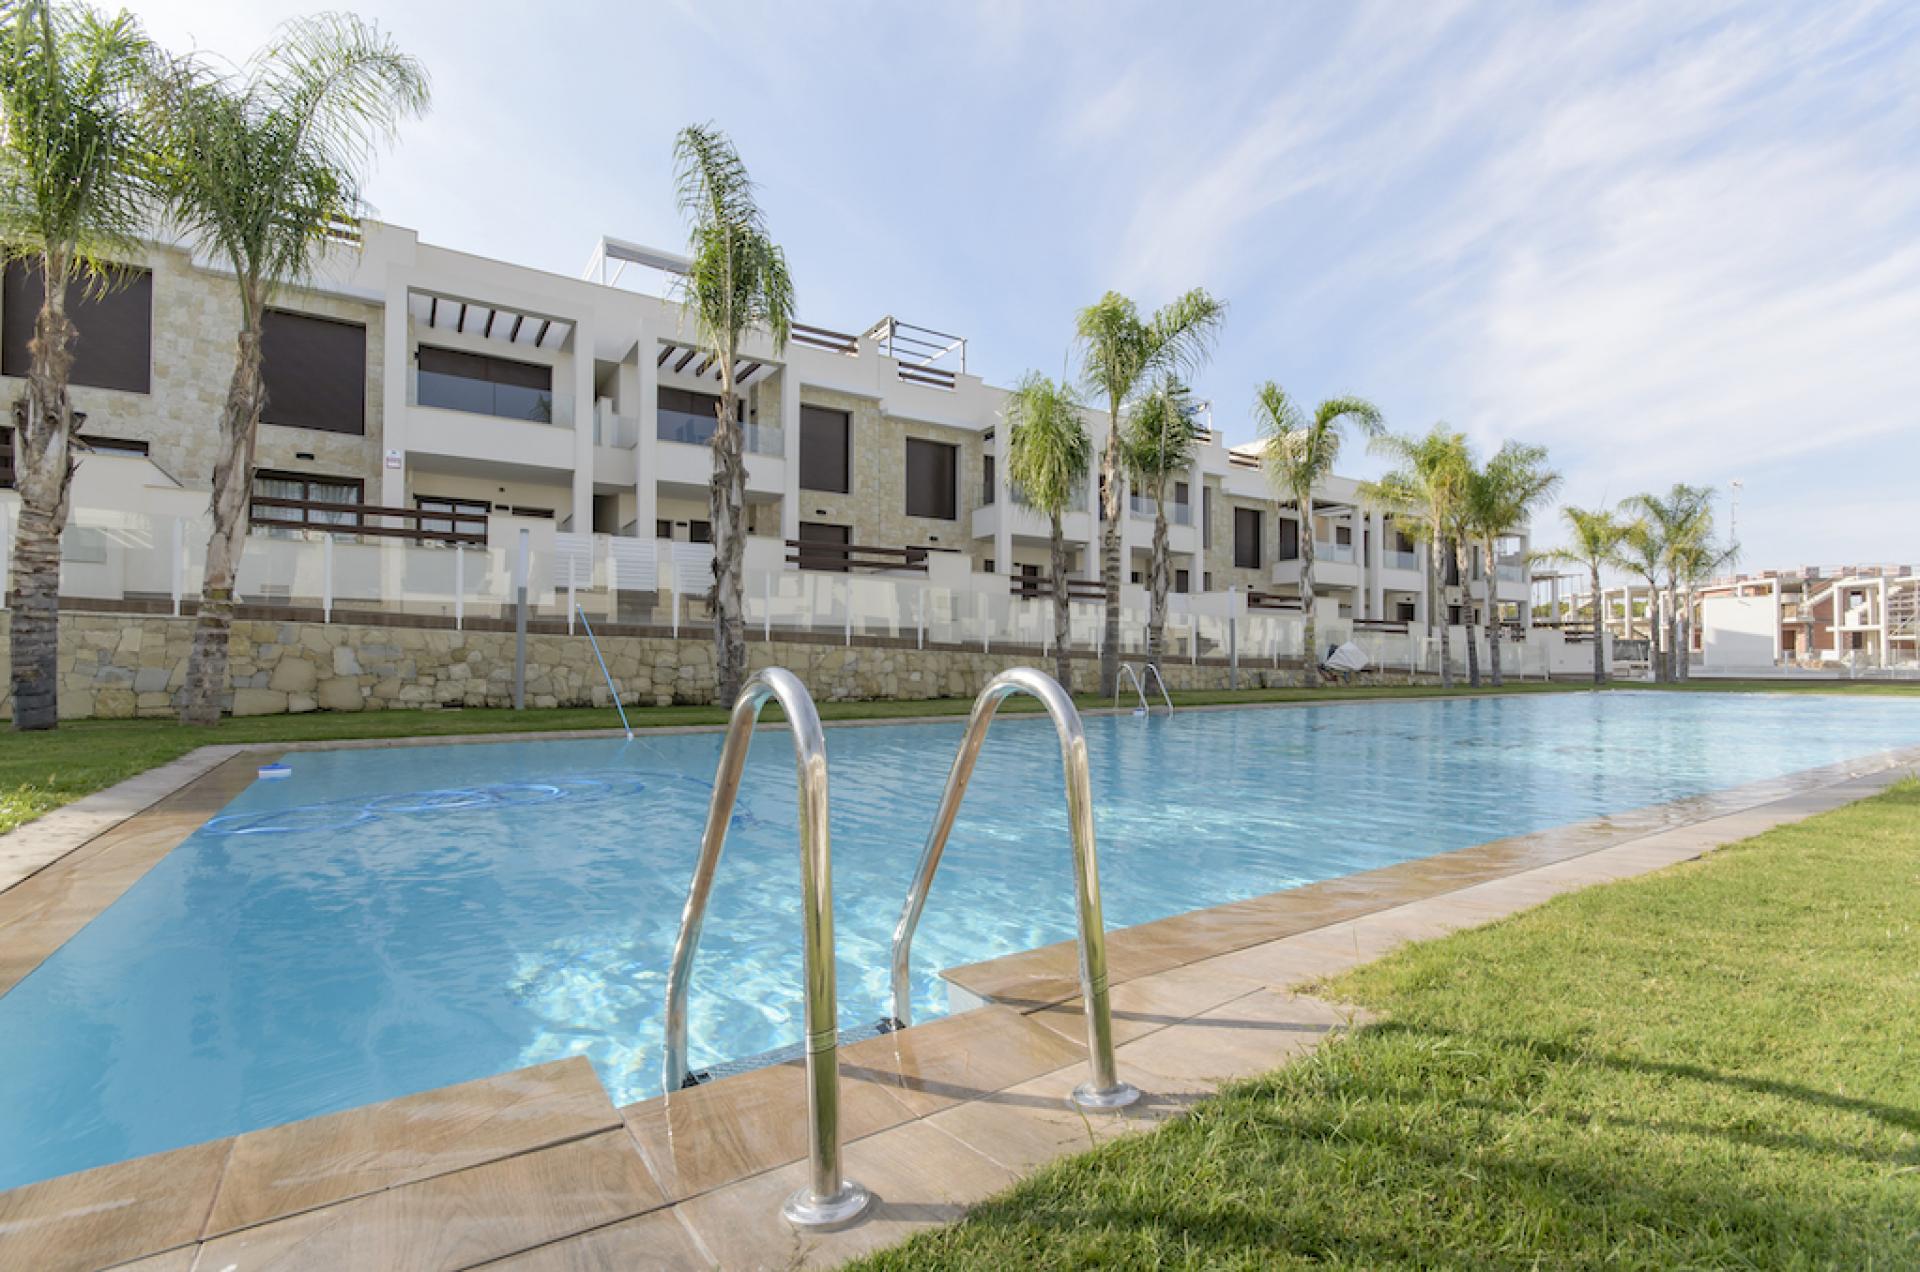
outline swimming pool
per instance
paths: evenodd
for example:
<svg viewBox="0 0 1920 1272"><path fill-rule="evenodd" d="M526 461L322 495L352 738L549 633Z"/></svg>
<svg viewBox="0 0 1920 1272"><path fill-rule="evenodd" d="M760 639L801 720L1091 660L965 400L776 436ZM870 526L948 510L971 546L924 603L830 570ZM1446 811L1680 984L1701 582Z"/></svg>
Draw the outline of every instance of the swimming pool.
<svg viewBox="0 0 1920 1272"><path fill-rule="evenodd" d="M620 740L522 742L292 754L292 777L254 784L0 1000L0 1187L577 1054L589 1057L618 1103L658 1093L665 977L721 741L713 733ZM1920 742L1920 704L1891 700L1612 692L1088 719L1107 924L1117 927L1517 834ZM937 970L1072 937L1075 930L1057 740L1043 719L1004 716L991 731L915 944L915 1019L947 1009ZM746 1058L800 1040L802 1013L792 748L784 734L756 738L696 964L690 1005L695 1066ZM888 1009L887 944L962 726L957 722L829 730L841 1025L868 1026Z"/></svg>

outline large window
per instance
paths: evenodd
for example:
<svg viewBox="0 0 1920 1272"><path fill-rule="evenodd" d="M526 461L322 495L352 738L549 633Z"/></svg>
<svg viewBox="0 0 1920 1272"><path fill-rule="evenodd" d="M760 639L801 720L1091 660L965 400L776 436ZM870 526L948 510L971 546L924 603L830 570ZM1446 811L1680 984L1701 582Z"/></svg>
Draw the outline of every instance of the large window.
<svg viewBox="0 0 1920 1272"><path fill-rule="evenodd" d="M67 312L77 330L70 384L148 394L151 388L152 272L143 269L116 272L105 291L70 281L67 296ZM0 374L25 377L30 365L29 343L46 293L38 263L18 259L7 261L0 285Z"/></svg>
<svg viewBox="0 0 1920 1272"><path fill-rule="evenodd" d="M850 491L850 414L844 411L803 404L800 409L800 426L799 485L805 489L828 492L846 493Z"/></svg>
<svg viewBox="0 0 1920 1272"><path fill-rule="evenodd" d="M362 522L357 506L363 503L363 482L354 478L264 470L257 470L254 475L252 494L257 498L250 508L250 519L255 524L270 527L269 533L288 534L305 527L343 526L356 527ZM323 507L300 506L290 507L257 501L261 498L331 506Z"/></svg>
<svg viewBox="0 0 1920 1272"><path fill-rule="evenodd" d="M947 520L957 520L957 490L958 446L915 438L907 438L906 443L906 515Z"/></svg>
<svg viewBox="0 0 1920 1272"><path fill-rule="evenodd" d="M1261 545L1264 517L1261 509L1243 508L1234 508L1234 564L1236 568L1259 569L1262 563Z"/></svg>
<svg viewBox="0 0 1920 1272"><path fill-rule="evenodd" d="M418 350L418 405L500 417L553 423L552 367L422 344Z"/></svg>
<svg viewBox="0 0 1920 1272"><path fill-rule="evenodd" d="M366 389L366 327L361 324L271 309L263 316L261 336L264 382L268 399L262 419L268 424L364 436Z"/></svg>

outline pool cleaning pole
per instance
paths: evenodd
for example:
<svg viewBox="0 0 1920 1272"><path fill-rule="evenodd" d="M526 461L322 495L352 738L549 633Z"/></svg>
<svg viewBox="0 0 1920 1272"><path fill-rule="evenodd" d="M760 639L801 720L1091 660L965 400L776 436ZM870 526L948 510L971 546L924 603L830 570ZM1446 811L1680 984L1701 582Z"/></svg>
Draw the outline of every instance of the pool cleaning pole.
<svg viewBox="0 0 1920 1272"><path fill-rule="evenodd" d="M518 534L516 565L515 647L515 665L513 687L513 707L516 711L524 709L529 559L529 531L523 527Z"/></svg>
<svg viewBox="0 0 1920 1272"><path fill-rule="evenodd" d="M614 683L586 613L576 600L575 609L606 680L623 728L628 738L632 739L634 735L625 715L618 690Z"/></svg>

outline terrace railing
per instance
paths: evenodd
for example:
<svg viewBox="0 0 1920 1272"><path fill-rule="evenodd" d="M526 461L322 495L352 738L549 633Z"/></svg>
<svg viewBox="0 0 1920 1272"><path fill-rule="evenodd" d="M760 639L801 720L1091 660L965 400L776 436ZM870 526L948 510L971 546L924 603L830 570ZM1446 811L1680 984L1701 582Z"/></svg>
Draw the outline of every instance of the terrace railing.
<svg viewBox="0 0 1920 1272"><path fill-rule="evenodd" d="M919 547L878 547L805 540L791 539L785 541L788 552L786 561L803 569L845 573L857 571L916 571L925 575L930 549Z"/></svg>
<svg viewBox="0 0 1920 1272"><path fill-rule="evenodd" d="M237 601L249 615L300 621L473 628L511 626L523 582L534 631L570 631L586 615L603 639L629 633L703 635L710 629L711 546L644 536L566 533L555 519L449 508L419 509L261 497L252 499L254 526L239 563ZM828 544L749 535L745 551L744 599L750 639L888 643L895 646L1045 652L1055 639L1049 580L978 572L961 554L931 548ZM63 545L61 604L74 611L189 615L203 583L209 524L205 512L159 515L85 506L75 507ZM1279 601L1221 592L1170 596L1165 657L1171 662L1226 658L1235 650L1244 664L1298 657L1302 616ZM1095 579L1070 582L1070 646L1076 651L1095 652L1104 638L1102 585ZM1122 586L1121 652L1144 654L1149 613L1146 588ZM18 498L0 491L0 555L11 544Z"/></svg>
<svg viewBox="0 0 1920 1272"><path fill-rule="evenodd" d="M257 494L250 497L249 525L254 529L308 531L359 536L393 537L420 544L484 546L487 539L488 514L468 511L414 509L273 497Z"/></svg>

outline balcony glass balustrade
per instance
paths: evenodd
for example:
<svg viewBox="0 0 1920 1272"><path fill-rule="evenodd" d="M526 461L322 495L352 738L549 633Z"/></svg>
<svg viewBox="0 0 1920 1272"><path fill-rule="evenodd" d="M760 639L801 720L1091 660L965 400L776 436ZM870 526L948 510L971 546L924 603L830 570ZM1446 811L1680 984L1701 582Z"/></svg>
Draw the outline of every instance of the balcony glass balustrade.
<svg viewBox="0 0 1920 1272"><path fill-rule="evenodd" d="M623 416L602 410L595 413L594 445L629 450L637 448L640 421L635 417Z"/></svg>
<svg viewBox="0 0 1920 1272"><path fill-rule="evenodd" d="M1411 550L1388 550L1383 552L1383 568L1417 571L1421 568L1421 558L1419 552Z"/></svg>
<svg viewBox="0 0 1920 1272"><path fill-rule="evenodd" d="M1128 496L1131 516L1148 520L1154 519L1156 515L1155 500L1149 495L1132 494ZM1191 503L1170 501L1166 502L1166 512L1169 523L1184 526L1193 524Z"/></svg>
<svg viewBox="0 0 1920 1272"><path fill-rule="evenodd" d="M709 444L717 425L716 417L707 413L686 412L662 407L658 409L656 436L661 441L704 446ZM778 426L747 422L743 426L746 450L753 454L777 456L784 454L783 432Z"/></svg>
<svg viewBox="0 0 1920 1272"><path fill-rule="evenodd" d="M1077 487L1068 500L1065 511L1070 512L1086 512L1088 504L1087 495L1085 489ZM1011 501L1018 506L1039 510L1024 490L1017 484L1010 482L1008 488Z"/></svg>
<svg viewBox="0 0 1920 1272"><path fill-rule="evenodd" d="M572 404L570 396L532 387L492 382L441 372L415 368L410 371L410 405L562 427L572 427Z"/></svg>

